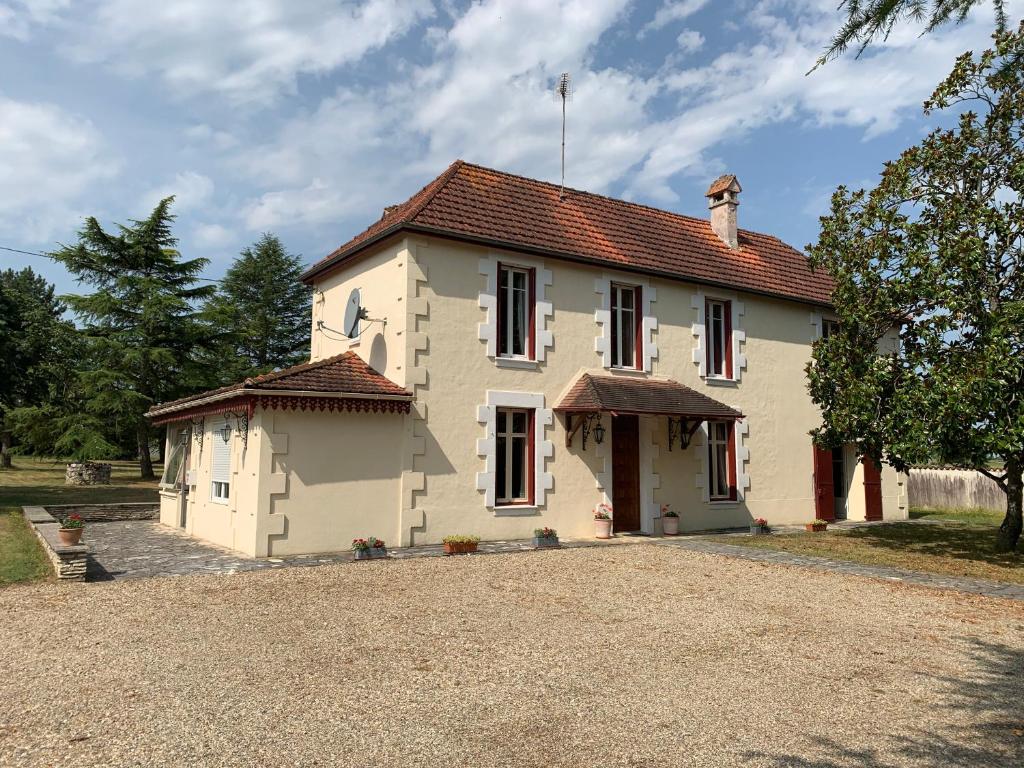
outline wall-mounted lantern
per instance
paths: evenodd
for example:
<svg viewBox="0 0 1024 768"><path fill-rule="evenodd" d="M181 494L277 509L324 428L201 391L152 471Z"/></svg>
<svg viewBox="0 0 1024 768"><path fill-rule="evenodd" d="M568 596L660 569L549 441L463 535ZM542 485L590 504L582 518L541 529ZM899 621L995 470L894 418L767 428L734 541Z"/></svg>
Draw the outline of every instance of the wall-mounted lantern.
<svg viewBox="0 0 1024 768"><path fill-rule="evenodd" d="M226 420L224 426L218 431L221 437L226 444L231 439L232 428Z"/></svg>

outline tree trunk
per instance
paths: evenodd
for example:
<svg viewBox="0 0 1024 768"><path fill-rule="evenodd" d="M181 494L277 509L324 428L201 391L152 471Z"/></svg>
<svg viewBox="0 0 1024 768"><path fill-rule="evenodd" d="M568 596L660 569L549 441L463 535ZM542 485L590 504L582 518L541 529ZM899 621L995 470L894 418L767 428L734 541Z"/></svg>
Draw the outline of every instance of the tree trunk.
<svg viewBox="0 0 1024 768"><path fill-rule="evenodd" d="M997 550L1007 552L1011 552L1016 550L1024 524L1024 478L1022 478L1022 459L1014 458L1006 461L1006 479L1007 511L998 533L997 540Z"/></svg>
<svg viewBox="0 0 1024 768"><path fill-rule="evenodd" d="M150 452L149 429L148 422L144 421L140 421L137 430L137 434L138 454L140 466L140 475L142 479L155 479Z"/></svg>
<svg viewBox="0 0 1024 768"><path fill-rule="evenodd" d="M0 469L12 469L11 451L11 433L3 430L0 434Z"/></svg>

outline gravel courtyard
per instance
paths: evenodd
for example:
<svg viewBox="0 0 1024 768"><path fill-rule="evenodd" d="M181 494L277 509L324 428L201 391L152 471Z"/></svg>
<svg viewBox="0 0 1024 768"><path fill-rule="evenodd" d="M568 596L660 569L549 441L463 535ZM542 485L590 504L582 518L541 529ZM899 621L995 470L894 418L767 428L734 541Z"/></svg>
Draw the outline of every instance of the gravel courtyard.
<svg viewBox="0 0 1024 768"><path fill-rule="evenodd" d="M521 554L327 565L323 567L80 585L47 584L0 589L0 765L64 766L278 765L666 766L879 766L1022 765L1024 751L1024 606L1017 603L652 546L624 546Z"/></svg>

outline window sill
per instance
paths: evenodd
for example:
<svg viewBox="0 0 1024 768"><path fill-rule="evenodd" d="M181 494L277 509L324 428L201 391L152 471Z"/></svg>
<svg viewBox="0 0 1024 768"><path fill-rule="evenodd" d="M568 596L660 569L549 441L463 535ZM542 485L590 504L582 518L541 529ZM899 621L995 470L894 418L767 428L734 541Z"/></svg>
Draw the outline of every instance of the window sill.
<svg viewBox="0 0 1024 768"><path fill-rule="evenodd" d="M211 497L210 502L218 505L227 506L229 502L229 499L223 499Z"/></svg>
<svg viewBox="0 0 1024 768"><path fill-rule="evenodd" d="M539 369L540 365L539 361L523 358L501 357L494 357L495 366L502 368L533 370Z"/></svg>
<svg viewBox="0 0 1024 768"><path fill-rule="evenodd" d="M522 504L518 505L511 505L497 506L493 507L493 512L496 517L534 516L540 514L540 507L534 504Z"/></svg>
<svg viewBox="0 0 1024 768"><path fill-rule="evenodd" d="M730 387L734 387L738 386L739 381L736 379L714 376L705 376L705 383L711 386Z"/></svg>
<svg viewBox="0 0 1024 768"><path fill-rule="evenodd" d="M720 508L733 507L739 506L740 501L735 499L713 499L706 502L711 506Z"/></svg>
<svg viewBox="0 0 1024 768"><path fill-rule="evenodd" d="M626 367L610 366L605 369L615 374L619 374L635 376L646 376L648 371L633 367Z"/></svg>

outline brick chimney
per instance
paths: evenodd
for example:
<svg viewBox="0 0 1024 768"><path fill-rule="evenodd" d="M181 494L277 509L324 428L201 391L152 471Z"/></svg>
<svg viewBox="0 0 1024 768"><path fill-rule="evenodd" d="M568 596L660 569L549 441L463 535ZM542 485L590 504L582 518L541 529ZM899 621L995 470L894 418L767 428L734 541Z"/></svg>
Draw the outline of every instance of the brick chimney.
<svg viewBox="0 0 1024 768"><path fill-rule="evenodd" d="M737 219L738 195L742 190L736 176L729 174L721 176L712 183L706 194L710 211L710 221L712 229L727 246L734 249L739 247L737 236Z"/></svg>

